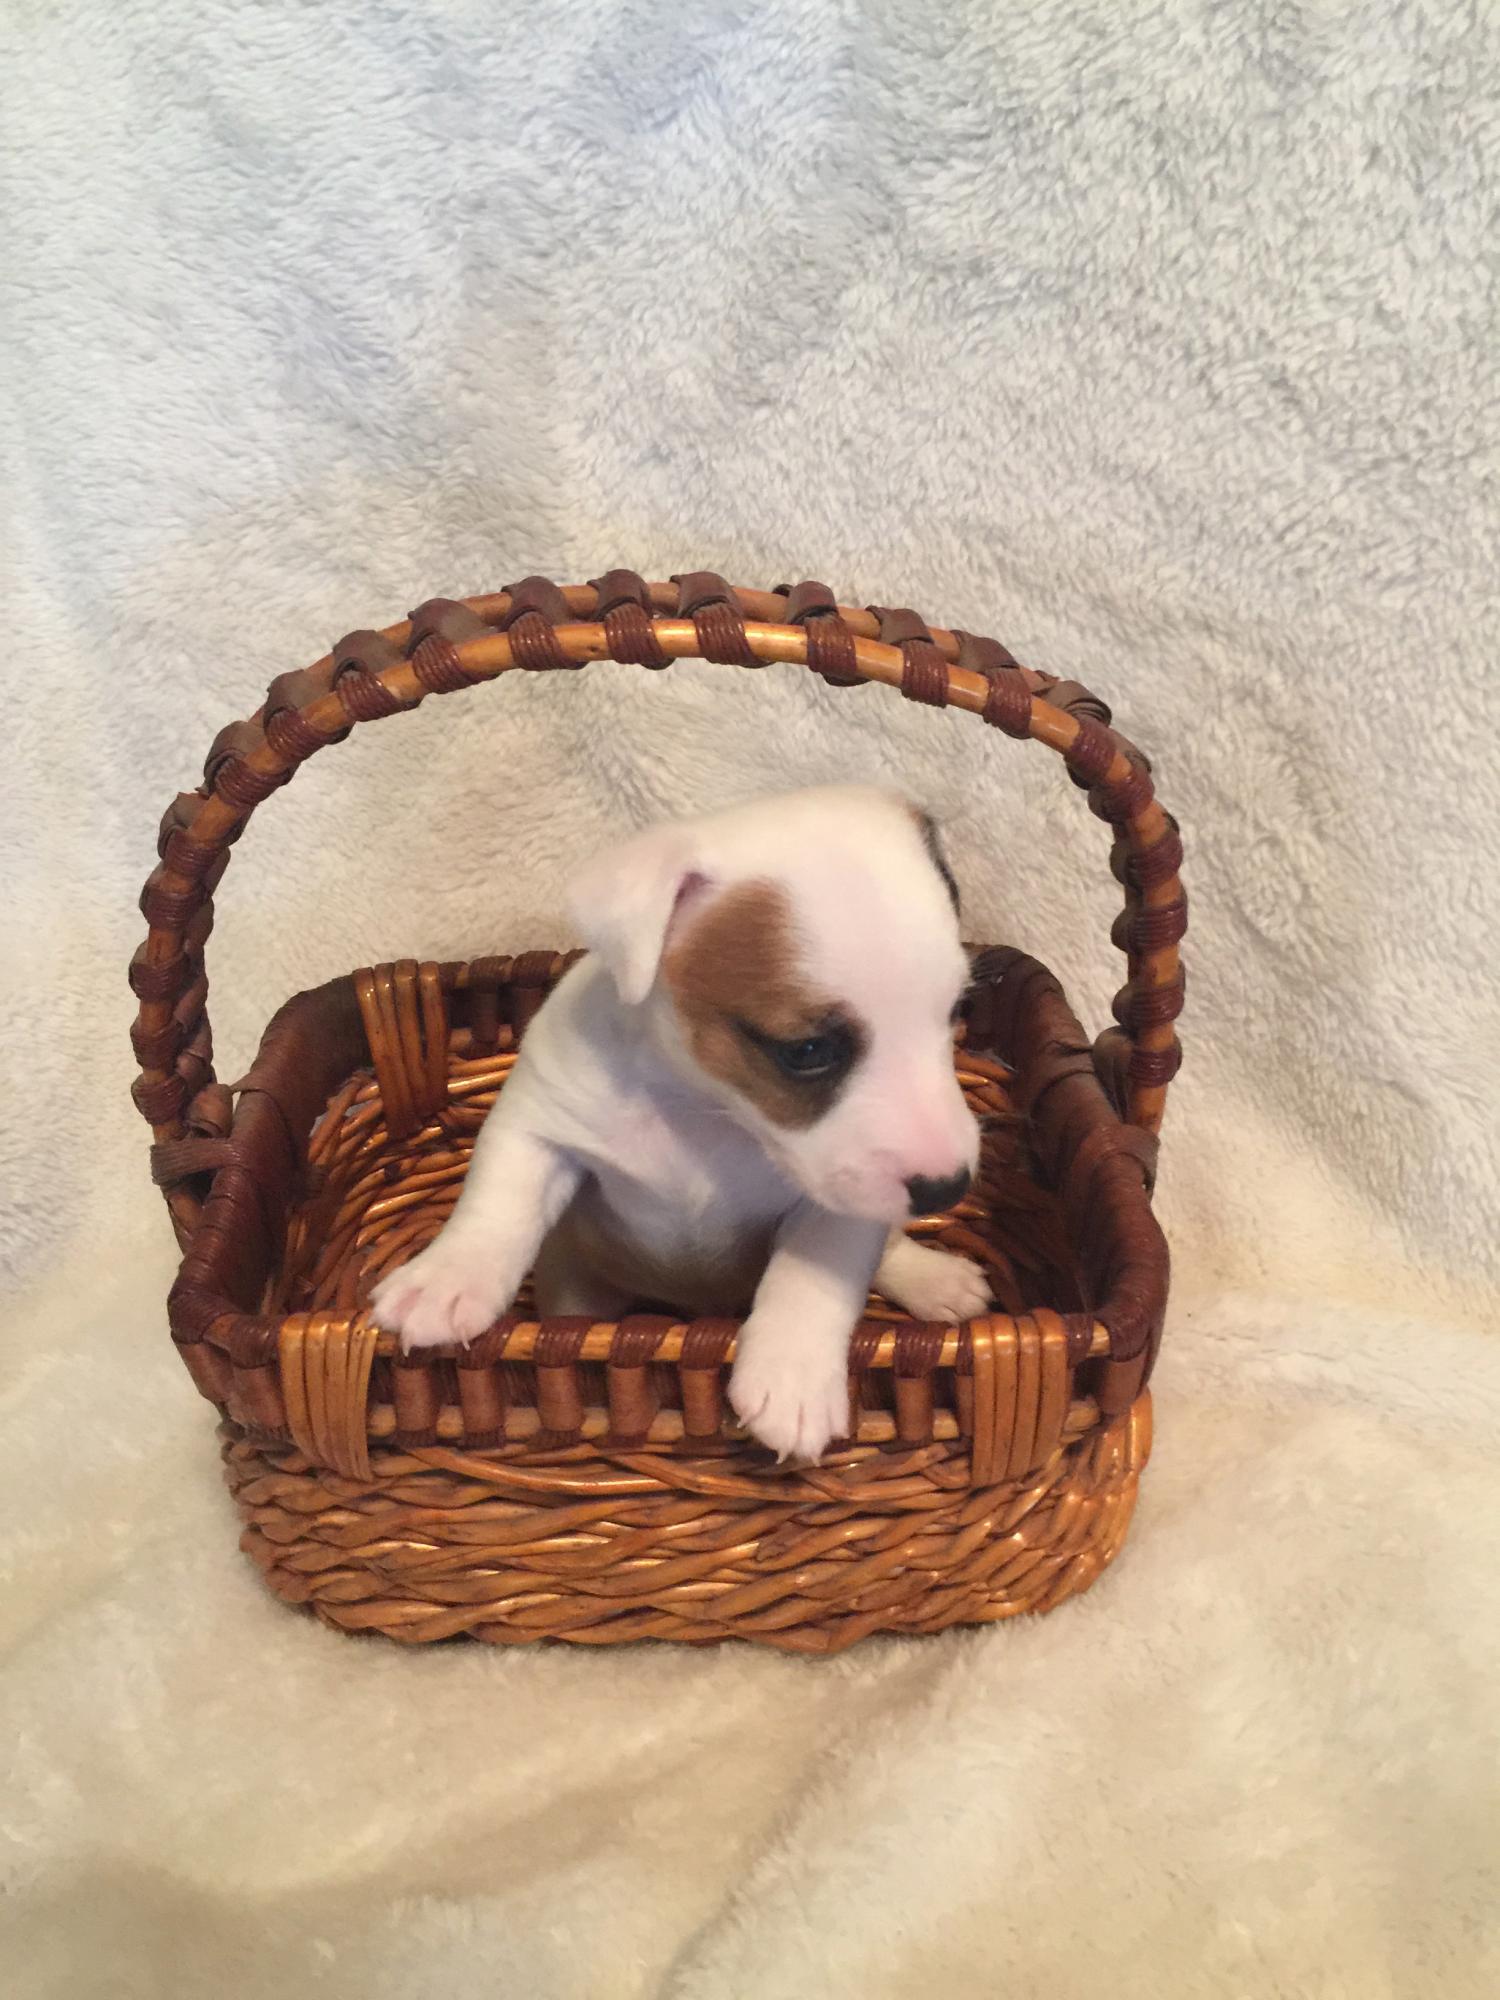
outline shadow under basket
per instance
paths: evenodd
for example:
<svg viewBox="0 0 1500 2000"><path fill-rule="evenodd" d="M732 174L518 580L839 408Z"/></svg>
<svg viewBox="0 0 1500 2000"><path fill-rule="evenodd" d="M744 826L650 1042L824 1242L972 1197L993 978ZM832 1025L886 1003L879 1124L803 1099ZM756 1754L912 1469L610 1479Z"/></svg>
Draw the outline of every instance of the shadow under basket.
<svg viewBox="0 0 1500 2000"><path fill-rule="evenodd" d="M1051 1607L1089 1584L1121 1547L1150 1443L1148 1378L1165 1310L1168 1253L1150 1206L1161 1099L1174 1062L1182 906L1176 830L1155 805L1144 765L1093 698L919 621L911 613L797 612L800 594L738 592L681 610L702 577L639 588L600 616L613 574L567 594L536 581L459 606L439 599L387 634L354 634L307 675L282 676L258 716L220 737L201 792L182 795L163 825L163 859L142 900L152 931L133 965L140 1106L154 1126L153 1162L185 1249L169 1305L173 1334L199 1388L219 1409L225 1467L251 1555L275 1593L340 1627L420 1642L469 1635L493 1642L746 1639L829 1653L877 1631L924 1633ZM567 664L542 652L641 659L646 632L665 655L726 652L726 609L758 659L804 658L836 686L877 678L950 702L1059 748L1116 829L1131 974L1114 1029L1092 1046L1047 969L1012 949L978 950L954 1061L983 1133L980 1171L958 1210L913 1228L986 1268L996 1310L959 1326L918 1324L873 1297L850 1345L850 1433L814 1467L779 1466L736 1425L726 1395L738 1323L643 1311L616 1323L536 1318L529 1297L468 1347L403 1355L363 1312L372 1283L430 1241L453 1208L482 1119L503 1089L528 1022L572 959L547 952L462 965L384 964L295 997L272 1020L251 1071L230 1092L209 1070L201 961L212 891L247 813L313 749L380 712L372 686L401 706L519 665Z"/></svg>

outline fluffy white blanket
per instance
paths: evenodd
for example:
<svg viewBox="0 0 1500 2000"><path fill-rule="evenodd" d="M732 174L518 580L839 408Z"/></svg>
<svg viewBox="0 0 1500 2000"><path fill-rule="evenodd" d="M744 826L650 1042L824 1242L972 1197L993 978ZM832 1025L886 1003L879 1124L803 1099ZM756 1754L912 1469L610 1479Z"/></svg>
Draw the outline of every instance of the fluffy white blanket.
<svg viewBox="0 0 1500 2000"><path fill-rule="evenodd" d="M16 1996L692 1996L1486 1996L1500 1986L1496 1230L1495 322L1496 17L1450 0L1361 9L1189 0L766 0L412 0L317 8L286 0L81 0L0 23L6 641L3 1516L0 1961ZM813 1663L751 1652L402 1650L342 1640L272 1603L237 1553L210 1426L164 1336L169 1249L128 1098L126 965L157 818L222 723L343 629L538 570L576 580L615 563L770 583L803 574L1002 636L1022 658L1098 685L1149 750L1190 845L1192 991L1160 1193L1180 1276L1158 1382L1158 1448L1125 1558L1090 1596L1047 1619ZM553 941L564 871L599 839L660 812L845 772L900 777L945 819L977 931L1039 950L1097 1020L1114 979L1103 836L1051 757L873 689L836 695L799 674L692 667L524 679L446 699L318 758L255 821L225 882L211 963L223 1075L288 991L372 959Z"/></svg>

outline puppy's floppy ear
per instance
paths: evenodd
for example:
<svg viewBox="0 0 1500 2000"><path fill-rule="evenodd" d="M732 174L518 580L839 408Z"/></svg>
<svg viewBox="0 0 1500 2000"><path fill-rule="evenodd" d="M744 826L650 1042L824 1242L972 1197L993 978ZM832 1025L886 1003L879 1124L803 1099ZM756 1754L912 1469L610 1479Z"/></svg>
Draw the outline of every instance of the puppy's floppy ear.
<svg viewBox="0 0 1500 2000"><path fill-rule="evenodd" d="M915 814L924 845L937 872L943 881L955 913L960 914L960 899L958 886L945 852L934 815L921 808L914 808Z"/></svg>
<svg viewBox="0 0 1500 2000"><path fill-rule="evenodd" d="M597 953L612 976L622 1000L632 1005L644 1002L655 980L675 912L708 885L706 876L697 868L694 829L685 825L666 825L646 830L594 858L573 881L568 900L575 926L588 948Z"/></svg>

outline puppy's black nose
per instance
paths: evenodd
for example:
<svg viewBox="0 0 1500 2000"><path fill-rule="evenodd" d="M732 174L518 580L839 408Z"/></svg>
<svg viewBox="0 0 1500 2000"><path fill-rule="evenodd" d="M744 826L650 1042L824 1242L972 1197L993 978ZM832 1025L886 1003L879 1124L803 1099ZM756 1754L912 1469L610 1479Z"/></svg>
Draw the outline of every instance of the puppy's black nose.
<svg viewBox="0 0 1500 2000"><path fill-rule="evenodd" d="M910 1212L913 1216L924 1216L945 1212L954 1206L966 1193L971 1183L971 1174L966 1168L946 1178L913 1177L906 1181Z"/></svg>

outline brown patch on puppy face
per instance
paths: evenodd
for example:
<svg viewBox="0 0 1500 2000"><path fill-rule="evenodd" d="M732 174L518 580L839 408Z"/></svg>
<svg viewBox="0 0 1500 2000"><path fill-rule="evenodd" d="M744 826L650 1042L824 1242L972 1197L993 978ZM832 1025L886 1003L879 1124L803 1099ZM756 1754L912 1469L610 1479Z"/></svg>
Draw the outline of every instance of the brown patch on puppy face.
<svg viewBox="0 0 1500 2000"><path fill-rule="evenodd" d="M811 1126L834 1103L860 1052L861 1033L837 1002L811 988L799 969L790 909L785 893L771 881L740 883L716 898L666 953L662 969L695 1061L708 1074L743 1096L771 1123L793 1129ZM846 1059L823 1075L792 1076L775 1057L775 1048L826 1035L830 1034L846 1050Z"/></svg>

